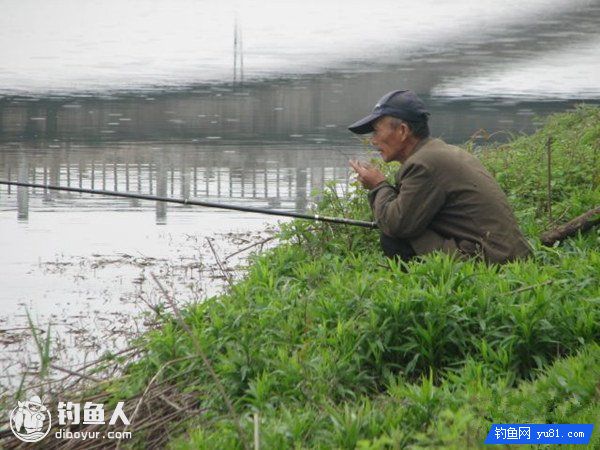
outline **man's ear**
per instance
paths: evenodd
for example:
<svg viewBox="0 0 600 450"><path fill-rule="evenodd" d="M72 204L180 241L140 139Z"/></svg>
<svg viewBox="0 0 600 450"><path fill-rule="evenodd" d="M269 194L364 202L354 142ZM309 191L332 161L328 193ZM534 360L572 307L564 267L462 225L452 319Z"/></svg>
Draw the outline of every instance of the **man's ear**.
<svg viewBox="0 0 600 450"><path fill-rule="evenodd" d="M410 129L406 123L404 122L402 122L398 128L402 134L403 140L406 140L410 134Z"/></svg>

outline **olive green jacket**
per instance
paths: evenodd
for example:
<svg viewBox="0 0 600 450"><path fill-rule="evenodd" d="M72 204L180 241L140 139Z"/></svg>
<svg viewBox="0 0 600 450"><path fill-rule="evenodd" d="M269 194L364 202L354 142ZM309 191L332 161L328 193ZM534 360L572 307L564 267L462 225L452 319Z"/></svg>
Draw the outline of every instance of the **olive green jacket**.
<svg viewBox="0 0 600 450"><path fill-rule="evenodd" d="M530 254L530 248L519 228L505 195L496 181L475 156L455 146L449 145L439 139L428 138L421 141L396 175L397 186L393 186L386 182L381 183L369 192L369 201L379 228L386 235L408 240L418 256L437 250L471 256L479 256L491 263L503 263Z"/></svg>

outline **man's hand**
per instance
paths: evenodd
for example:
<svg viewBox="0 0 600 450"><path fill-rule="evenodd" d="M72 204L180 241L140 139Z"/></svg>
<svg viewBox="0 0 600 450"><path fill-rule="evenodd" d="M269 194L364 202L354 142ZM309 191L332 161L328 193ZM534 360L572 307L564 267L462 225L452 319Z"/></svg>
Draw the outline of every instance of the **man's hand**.
<svg viewBox="0 0 600 450"><path fill-rule="evenodd" d="M365 188L370 190L374 188L382 182L386 180L385 176L376 168L370 165L368 165L357 160L350 160L349 163L354 170L357 174L357 179Z"/></svg>

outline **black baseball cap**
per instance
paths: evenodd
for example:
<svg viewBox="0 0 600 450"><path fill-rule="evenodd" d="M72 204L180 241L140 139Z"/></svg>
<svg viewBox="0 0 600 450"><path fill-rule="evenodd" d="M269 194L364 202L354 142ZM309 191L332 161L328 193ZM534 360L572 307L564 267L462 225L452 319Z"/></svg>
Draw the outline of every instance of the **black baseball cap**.
<svg viewBox="0 0 600 450"><path fill-rule="evenodd" d="M348 127L351 132L358 134L366 134L374 131L373 125L376 120L383 116L387 115L412 122L416 122L427 121L430 114L427 110L422 100L413 92L409 90L397 90L385 94L376 104L371 114L356 122Z"/></svg>

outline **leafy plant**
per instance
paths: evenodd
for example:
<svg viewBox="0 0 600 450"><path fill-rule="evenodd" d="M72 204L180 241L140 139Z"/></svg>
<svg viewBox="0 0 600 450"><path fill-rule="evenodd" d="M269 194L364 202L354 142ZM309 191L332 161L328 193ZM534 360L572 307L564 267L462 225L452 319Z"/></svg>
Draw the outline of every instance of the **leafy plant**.
<svg viewBox="0 0 600 450"><path fill-rule="evenodd" d="M537 235L548 227L545 142L552 135L552 209L556 218L570 218L600 203L597 163L600 109L581 106L572 112L549 117L544 128L531 136L516 137L507 144L478 147L468 144L502 184L534 249L534 258L497 267L474 261L460 261L438 253L407 264L386 260L379 251L376 231L296 220L282 227L280 246L254 258L244 280L233 286L227 294L189 307L183 313L185 322L200 343L241 420L248 443L252 440L254 412L260 412L261 439L265 448L479 448L492 422L598 422L600 365L600 288L597 281L600 270L599 233L576 236L557 248L542 247ZM228 414L225 400L201 362L187 359L172 363L163 375L202 392L202 404L210 412L189 422L189 433L172 442L172 448L242 448L235 426ZM145 335L146 356L127 368L127 377L113 384L115 395L136 395L164 363L194 354L192 338L174 319L167 316L163 327ZM358 186L342 194L332 184L322 193L317 213L371 220L364 190ZM384 167L390 178L396 168Z"/></svg>

